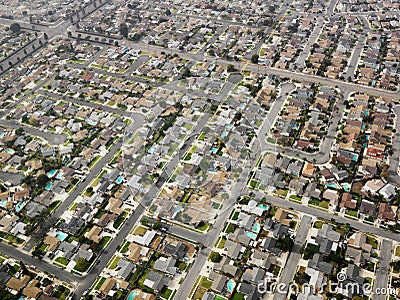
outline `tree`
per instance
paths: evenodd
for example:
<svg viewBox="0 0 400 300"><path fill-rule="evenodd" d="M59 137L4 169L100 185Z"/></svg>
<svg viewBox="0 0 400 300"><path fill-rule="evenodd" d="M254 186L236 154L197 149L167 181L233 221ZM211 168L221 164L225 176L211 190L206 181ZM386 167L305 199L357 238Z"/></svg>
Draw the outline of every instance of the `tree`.
<svg viewBox="0 0 400 300"><path fill-rule="evenodd" d="M214 263L217 263L221 261L222 257L219 253L215 252L211 252L210 256L209 257L210 261Z"/></svg>
<svg viewBox="0 0 400 300"><path fill-rule="evenodd" d="M127 27L126 23L121 23L120 26L120 33L123 37L127 38L125 37L128 37L129 32L128 25Z"/></svg>
<svg viewBox="0 0 400 300"><path fill-rule="evenodd" d="M146 218L142 218L140 222L141 222L142 225L147 226L149 222L150 221Z"/></svg>
<svg viewBox="0 0 400 300"><path fill-rule="evenodd" d="M234 65L230 64L228 64L227 68L227 72L231 72L230 73L235 71L235 69Z"/></svg>
<svg viewBox="0 0 400 300"><path fill-rule="evenodd" d="M18 33L21 29L21 25L20 27L19 23L14 23L10 25L10 30L14 33Z"/></svg>
<svg viewBox="0 0 400 300"><path fill-rule="evenodd" d="M253 54L251 58L251 62L255 64L258 64L259 55L257 54Z"/></svg>
<svg viewBox="0 0 400 300"><path fill-rule="evenodd" d="M39 188L45 187L47 184L49 180L48 176L46 174L42 174L37 177L37 184Z"/></svg>
<svg viewBox="0 0 400 300"><path fill-rule="evenodd" d="M24 133L24 129L21 127L15 130L15 134L19 136L23 134Z"/></svg>
<svg viewBox="0 0 400 300"><path fill-rule="evenodd" d="M48 40L48 36L47 33L44 33L44 39L47 40Z"/></svg>
<svg viewBox="0 0 400 300"><path fill-rule="evenodd" d="M163 226L161 222L155 222L152 227L153 229L158 230L162 228Z"/></svg>

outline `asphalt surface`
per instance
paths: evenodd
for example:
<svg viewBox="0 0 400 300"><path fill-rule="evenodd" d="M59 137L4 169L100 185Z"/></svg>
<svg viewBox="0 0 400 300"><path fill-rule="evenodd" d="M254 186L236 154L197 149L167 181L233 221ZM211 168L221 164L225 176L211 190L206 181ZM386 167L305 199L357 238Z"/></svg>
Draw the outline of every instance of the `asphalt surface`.
<svg viewBox="0 0 400 300"><path fill-rule="evenodd" d="M1 121L0 119L0 125L15 129L22 128L23 128L25 132L31 135L40 137L48 142L53 145L57 145L64 144L67 140L67 136L63 134L58 134L45 132L40 130L33 127L31 127L18 123L2 119Z"/></svg>
<svg viewBox="0 0 400 300"><path fill-rule="evenodd" d="M290 254L282 271L279 282L278 286L285 287L279 291L276 291L274 295L274 300L282 300L286 299L287 293L296 271L299 262L301 257L301 250L306 241L308 233L310 229L311 220L312 220L310 216L303 216L303 217L297 230L293 248Z"/></svg>
<svg viewBox="0 0 400 300"><path fill-rule="evenodd" d="M381 244L379 260L379 266L376 271L376 277L374 282L372 300L384 300L387 298L387 294L382 292L383 290L388 288L389 284L389 279L390 265L389 265L391 261L392 255L393 242L389 240L384 239Z"/></svg>

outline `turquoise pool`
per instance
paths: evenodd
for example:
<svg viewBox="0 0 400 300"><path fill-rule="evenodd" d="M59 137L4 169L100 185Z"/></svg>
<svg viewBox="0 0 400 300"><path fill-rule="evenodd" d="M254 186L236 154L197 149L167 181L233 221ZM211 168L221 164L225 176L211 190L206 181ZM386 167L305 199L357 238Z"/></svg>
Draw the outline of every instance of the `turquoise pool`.
<svg viewBox="0 0 400 300"><path fill-rule="evenodd" d="M214 147L213 146L211 150L213 154L217 153L218 149Z"/></svg>
<svg viewBox="0 0 400 300"><path fill-rule="evenodd" d="M120 184L123 180L123 176L119 176L116 181L117 184Z"/></svg>
<svg viewBox="0 0 400 300"><path fill-rule="evenodd" d="M46 190L48 191L51 190L52 184L50 181L46 186L45 189Z"/></svg>
<svg viewBox="0 0 400 300"><path fill-rule="evenodd" d="M254 240L258 237L257 236L256 234L252 232L247 231L245 232L246 236L247 236Z"/></svg>
<svg viewBox="0 0 400 300"><path fill-rule="evenodd" d="M337 184L333 183L330 183L326 184L326 187L328 187L336 189L338 188Z"/></svg>
<svg viewBox="0 0 400 300"><path fill-rule="evenodd" d="M16 152L14 150L10 149L6 149L5 152L9 154L13 154Z"/></svg>
<svg viewBox="0 0 400 300"><path fill-rule="evenodd" d="M1 199L0 206L4 208L5 208L7 203L7 200L3 199L2 201Z"/></svg>
<svg viewBox="0 0 400 300"><path fill-rule="evenodd" d="M257 223L253 225L253 229L252 230L257 233L260 231L260 225L261 224Z"/></svg>
<svg viewBox="0 0 400 300"><path fill-rule="evenodd" d="M48 172L47 171L47 176L50 178L54 177L56 175L57 171L58 170L54 169L52 170Z"/></svg>
<svg viewBox="0 0 400 300"><path fill-rule="evenodd" d="M136 291L130 291L132 292L128 295L127 300L133 300L139 293Z"/></svg>
<svg viewBox="0 0 400 300"><path fill-rule="evenodd" d="M342 186L344 190L344 191L349 192L351 187L351 185L347 183L344 183Z"/></svg>
<svg viewBox="0 0 400 300"><path fill-rule="evenodd" d="M22 201L18 203L15 208L15 211L18 212L25 206L25 203L26 202Z"/></svg>
<svg viewBox="0 0 400 300"><path fill-rule="evenodd" d="M231 293L234 289L235 285L235 281L231 279L227 282L227 290Z"/></svg>
<svg viewBox="0 0 400 300"><path fill-rule="evenodd" d="M63 179L63 175L62 171L59 171L57 174L56 179L62 180Z"/></svg>
<svg viewBox="0 0 400 300"><path fill-rule="evenodd" d="M265 211L268 209L268 206L264 205L258 205L258 207Z"/></svg>
<svg viewBox="0 0 400 300"><path fill-rule="evenodd" d="M153 154L154 153L154 149L152 146L148 151L149 154Z"/></svg>
<svg viewBox="0 0 400 300"><path fill-rule="evenodd" d="M60 241L64 241L68 236L69 235L61 231L57 231L57 235L56 236Z"/></svg>

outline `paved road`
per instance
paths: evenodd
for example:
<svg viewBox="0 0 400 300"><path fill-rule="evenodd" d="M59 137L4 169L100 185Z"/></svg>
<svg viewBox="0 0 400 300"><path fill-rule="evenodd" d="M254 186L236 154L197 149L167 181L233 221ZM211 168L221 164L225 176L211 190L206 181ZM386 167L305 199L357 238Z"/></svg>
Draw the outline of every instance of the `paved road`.
<svg viewBox="0 0 400 300"><path fill-rule="evenodd" d="M278 286L282 285L283 289L280 290L283 292L276 292L273 299L276 300L285 300L290 284L292 281L299 262L301 257L301 250L306 241L308 233L310 229L311 220L312 220L310 216L303 216L303 217L297 230L296 236L293 248L290 254L282 271Z"/></svg>
<svg viewBox="0 0 400 300"><path fill-rule="evenodd" d="M298 68L304 68L305 66L305 62L309 55L312 46L317 40L322 31L322 29L324 24L324 20L323 16L318 16L316 19L316 23L315 27L308 40L307 43L298 58L296 62L297 69Z"/></svg>
<svg viewBox="0 0 400 300"><path fill-rule="evenodd" d="M362 16L359 18L363 24L363 29L362 33L361 33L356 45L352 52L351 56L348 63L348 67L346 71L346 75L343 77L346 79L351 78L353 81L355 78L355 71L358 65L360 58L361 53L365 44L368 34L371 30L368 22L364 16Z"/></svg>
<svg viewBox="0 0 400 300"><path fill-rule="evenodd" d="M73 274L65 271L64 270L46 262L33 257L29 254L20 251L12 246L8 245L4 243L0 243L0 252L5 254L10 257L17 260L22 261L27 265L35 266L38 269L44 272L47 272L53 275L59 279L73 285L79 281L79 276Z"/></svg>
<svg viewBox="0 0 400 300"><path fill-rule="evenodd" d="M400 106L397 104L394 108L394 112L396 117L395 121L396 125L396 131L393 137L392 144L392 148L393 154L390 156L389 161L389 171L388 169L389 174L388 181L392 184L396 186L400 181L400 177L398 174L399 166L400 160L399 162L400 154Z"/></svg>
<svg viewBox="0 0 400 300"><path fill-rule="evenodd" d="M389 240L384 239L381 245L380 252L379 263L379 267L377 268L375 282L374 281L372 300L384 300L387 298L387 294L381 294L382 289L387 289L389 285L389 279L390 265L389 265L391 261L392 255L393 242Z"/></svg>
<svg viewBox="0 0 400 300"><path fill-rule="evenodd" d="M31 135L40 137L41 138L47 141L51 144L56 145L64 144L67 140L67 136L63 134L58 134L45 132L35 128L31 127L18 123L6 120L2 119L4 120L0 120L0 125L15 129L22 128L24 129L24 131Z"/></svg>
<svg viewBox="0 0 400 300"><path fill-rule="evenodd" d="M381 228L358 221L351 219L332 214L326 211L304 205L269 195L265 195L267 202L285 209L290 209L291 207L294 211L317 217L317 218L324 219L329 221L333 219L338 223L344 224L348 223L349 225L357 230L370 233L387 239L391 239L400 242L400 235L391 231L387 231Z"/></svg>

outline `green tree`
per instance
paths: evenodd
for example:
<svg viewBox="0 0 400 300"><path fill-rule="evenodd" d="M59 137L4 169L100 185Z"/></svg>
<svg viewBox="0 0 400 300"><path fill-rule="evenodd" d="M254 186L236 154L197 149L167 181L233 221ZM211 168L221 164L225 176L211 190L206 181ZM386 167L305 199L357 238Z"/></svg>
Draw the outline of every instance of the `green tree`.
<svg viewBox="0 0 400 300"><path fill-rule="evenodd" d="M221 261L222 257L219 253L215 252L211 252L210 256L209 257L210 261L214 263L217 263Z"/></svg>
<svg viewBox="0 0 400 300"><path fill-rule="evenodd" d="M129 32L128 25L127 27L126 23L121 23L120 26L120 33L123 37L127 38L125 37L128 37Z"/></svg>
<svg viewBox="0 0 400 300"><path fill-rule="evenodd" d="M49 178L46 174L42 174L38 176L36 182L37 180L37 184L39 188L42 188L46 186L49 180Z"/></svg>
<svg viewBox="0 0 400 300"><path fill-rule="evenodd" d="M18 33L21 29L21 27L19 23L14 23L10 25L10 30L14 33Z"/></svg>
<svg viewBox="0 0 400 300"><path fill-rule="evenodd" d="M258 64L259 56L258 54L253 54L251 58L251 62L255 64Z"/></svg>

